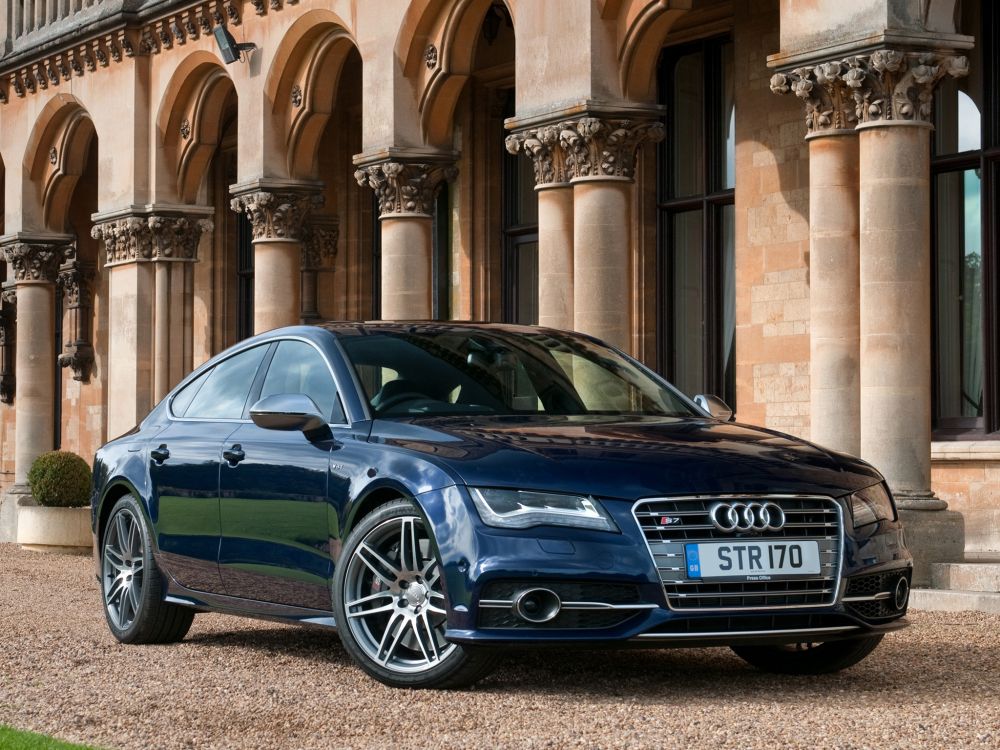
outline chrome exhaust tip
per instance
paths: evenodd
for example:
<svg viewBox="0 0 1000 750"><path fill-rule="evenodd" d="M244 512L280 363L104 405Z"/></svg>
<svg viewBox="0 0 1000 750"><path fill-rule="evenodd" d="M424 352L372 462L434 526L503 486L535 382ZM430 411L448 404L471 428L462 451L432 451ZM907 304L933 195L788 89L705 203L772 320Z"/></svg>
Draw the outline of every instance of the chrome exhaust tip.
<svg viewBox="0 0 1000 750"><path fill-rule="evenodd" d="M533 588L522 591L515 596L513 603L513 610L516 615L527 622L536 623L544 623L552 620L559 614L562 604L558 595L549 589L541 588Z"/></svg>
<svg viewBox="0 0 1000 750"><path fill-rule="evenodd" d="M893 598L893 603L897 611L902 611L906 606L908 602L909 592L909 585L905 576L899 579L896 585Z"/></svg>

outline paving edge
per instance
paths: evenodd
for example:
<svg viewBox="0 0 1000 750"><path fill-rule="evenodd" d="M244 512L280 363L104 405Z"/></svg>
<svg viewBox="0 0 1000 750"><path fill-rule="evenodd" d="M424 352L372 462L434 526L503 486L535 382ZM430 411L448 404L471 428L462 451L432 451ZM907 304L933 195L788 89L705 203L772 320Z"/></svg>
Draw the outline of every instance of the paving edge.
<svg viewBox="0 0 1000 750"><path fill-rule="evenodd" d="M975 611L1000 614L1000 593L922 589L912 589L909 606L913 610L947 611L953 612L962 611Z"/></svg>

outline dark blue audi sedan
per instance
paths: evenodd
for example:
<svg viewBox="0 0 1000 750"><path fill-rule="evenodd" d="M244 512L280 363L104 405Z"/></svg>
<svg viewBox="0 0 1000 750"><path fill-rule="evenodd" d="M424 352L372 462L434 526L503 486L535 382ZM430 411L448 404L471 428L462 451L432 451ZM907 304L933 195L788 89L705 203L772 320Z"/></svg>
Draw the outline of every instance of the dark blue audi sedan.
<svg viewBox="0 0 1000 750"><path fill-rule="evenodd" d="M280 329L243 341L187 376L134 430L102 447L94 461L93 528L104 612L112 634L125 643L165 643L183 639L197 612L214 611L337 628L349 655L373 677L395 687L454 687L470 684L490 671L501 649L527 645L727 646L758 668L787 673L826 673L856 664L905 621L912 564L890 494L880 474L864 462L773 431L736 424L720 400L699 396L694 403L639 363L587 336L539 328L482 323L336 323Z"/></svg>

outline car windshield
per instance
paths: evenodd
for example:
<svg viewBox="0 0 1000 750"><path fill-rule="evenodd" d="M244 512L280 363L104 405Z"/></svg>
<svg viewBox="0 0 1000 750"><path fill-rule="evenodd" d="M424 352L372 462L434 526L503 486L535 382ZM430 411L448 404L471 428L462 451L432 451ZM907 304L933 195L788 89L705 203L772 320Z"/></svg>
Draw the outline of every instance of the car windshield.
<svg viewBox="0 0 1000 750"><path fill-rule="evenodd" d="M467 415L571 415L592 414L688 417L696 413L682 398L622 355L581 337L546 331L526 332L427 326L401 331L379 331L341 338L341 343L358 376L374 414L379 417Z"/></svg>

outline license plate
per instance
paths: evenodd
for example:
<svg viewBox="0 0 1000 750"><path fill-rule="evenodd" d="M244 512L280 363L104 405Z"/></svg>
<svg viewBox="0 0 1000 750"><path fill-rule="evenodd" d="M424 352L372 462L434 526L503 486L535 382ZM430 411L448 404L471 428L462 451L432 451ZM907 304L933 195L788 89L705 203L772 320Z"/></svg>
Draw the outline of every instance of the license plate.
<svg viewBox="0 0 1000 750"><path fill-rule="evenodd" d="M685 544L687 574L689 578L732 578L740 580L768 580L775 576L793 576L816 575L821 572L817 541L735 541L722 543Z"/></svg>

